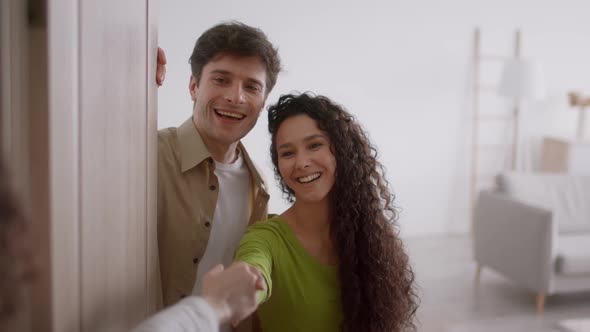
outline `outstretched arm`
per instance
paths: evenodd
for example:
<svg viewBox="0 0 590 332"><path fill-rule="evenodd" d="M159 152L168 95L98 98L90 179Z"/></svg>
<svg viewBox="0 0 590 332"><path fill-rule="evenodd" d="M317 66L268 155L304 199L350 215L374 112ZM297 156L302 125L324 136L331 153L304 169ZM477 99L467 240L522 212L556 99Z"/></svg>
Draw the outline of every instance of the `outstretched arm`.
<svg viewBox="0 0 590 332"><path fill-rule="evenodd" d="M241 320L249 316L257 308L256 291L265 289L264 279L261 273L254 267L242 262L234 262L225 272L222 265L218 265L210 271L204 276L202 292L204 298L215 310L221 322L231 321L234 326L238 324Z"/></svg>
<svg viewBox="0 0 590 332"><path fill-rule="evenodd" d="M206 274L203 281L202 297L190 296L182 300L169 308L164 310L147 320L132 332L160 332L209 331L218 332L220 323L231 321L235 325L241 320L251 314L257 307L256 292L264 287L262 276L256 269L244 263L237 262L231 265L228 269L224 270L222 265L218 265Z"/></svg>

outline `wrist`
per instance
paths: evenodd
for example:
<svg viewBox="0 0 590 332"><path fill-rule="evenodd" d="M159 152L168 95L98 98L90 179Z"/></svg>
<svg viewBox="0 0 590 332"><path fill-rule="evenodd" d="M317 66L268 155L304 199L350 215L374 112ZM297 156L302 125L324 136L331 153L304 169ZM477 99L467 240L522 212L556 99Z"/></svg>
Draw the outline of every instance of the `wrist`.
<svg viewBox="0 0 590 332"><path fill-rule="evenodd" d="M221 325L222 324L227 322L231 319L230 311L225 301L223 301L214 297L205 295L203 298L211 307L215 313Z"/></svg>

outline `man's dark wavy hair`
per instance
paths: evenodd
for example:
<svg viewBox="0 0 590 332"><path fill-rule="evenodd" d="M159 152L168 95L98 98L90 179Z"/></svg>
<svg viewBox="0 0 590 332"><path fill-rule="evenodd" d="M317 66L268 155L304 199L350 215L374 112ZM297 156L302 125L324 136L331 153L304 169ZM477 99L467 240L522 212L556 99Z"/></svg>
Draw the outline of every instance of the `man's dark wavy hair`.
<svg viewBox="0 0 590 332"><path fill-rule="evenodd" d="M277 133L284 120L303 113L316 121L319 129L327 133L331 143L331 149L336 159L336 180L331 192L331 221L330 230L339 261L339 272L343 317L340 331L353 332L363 331L374 332L385 332L412 331L416 329L414 320L419 301L414 284L414 273L399 235L397 221L398 214L393 204L395 197L389 189L389 184L384 175L384 168L377 159L377 152L366 133L352 115L326 97L306 93L282 95L277 103L268 108L268 125L272 140L270 150L276 178L288 200L294 203L294 193L285 183L279 173L276 139Z"/></svg>

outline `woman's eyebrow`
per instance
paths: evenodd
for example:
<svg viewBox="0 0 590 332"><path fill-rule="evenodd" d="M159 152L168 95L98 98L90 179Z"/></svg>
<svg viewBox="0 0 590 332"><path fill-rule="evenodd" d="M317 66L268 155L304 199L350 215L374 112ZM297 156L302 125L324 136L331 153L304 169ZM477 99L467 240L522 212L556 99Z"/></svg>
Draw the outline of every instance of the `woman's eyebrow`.
<svg viewBox="0 0 590 332"><path fill-rule="evenodd" d="M303 139L304 142L307 142L314 139L319 138L325 138L325 135L319 134L314 134L308 136ZM276 149L278 150L289 147L293 145L293 144L289 142L287 143L282 144Z"/></svg>

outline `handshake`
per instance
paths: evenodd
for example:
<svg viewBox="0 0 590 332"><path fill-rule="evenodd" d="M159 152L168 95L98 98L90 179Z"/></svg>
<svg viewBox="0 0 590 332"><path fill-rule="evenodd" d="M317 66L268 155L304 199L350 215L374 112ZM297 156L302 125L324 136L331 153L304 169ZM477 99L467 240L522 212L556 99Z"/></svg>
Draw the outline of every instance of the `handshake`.
<svg viewBox="0 0 590 332"><path fill-rule="evenodd" d="M215 267L206 274L203 279L202 290L202 297L215 311L221 323L231 322L234 327L242 320L247 317L257 309L257 291L266 290L266 283L261 273L254 267L242 262L235 262L226 269L220 264Z"/></svg>
<svg viewBox="0 0 590 332"><path fill-rule="evenodd" d="M132 332L178 332L191 331L200 332L204 331L213 332L219 331L220 324L225 324L230 322L235 328L240 321L247 317L255 311L258 305L257 300L257 292L266 289L266 282L258 269L242 262L235 262L226 269L220 264L208 272L203 278L201 297L191 296L156 314L136 327Z"/></svg>

